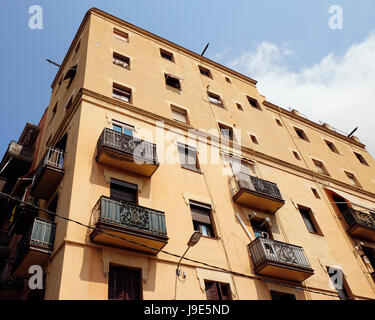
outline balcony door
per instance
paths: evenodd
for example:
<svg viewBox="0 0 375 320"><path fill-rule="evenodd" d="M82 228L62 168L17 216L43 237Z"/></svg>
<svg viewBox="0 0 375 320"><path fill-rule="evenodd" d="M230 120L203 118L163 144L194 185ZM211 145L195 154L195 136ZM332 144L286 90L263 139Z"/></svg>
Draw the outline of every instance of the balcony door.
<svg viewBox="0 0 375 320"><path fill-rule="evenodd" d="M137 185L119 180L111 178L110 185L110 197L113 199L122 201L126 201L134 203L137 203L138 199L137 196L138 192Z"/></svg>
<svg viewBox="0 0 375 320"><path fill-rule="evenodd" d="M113 300L142 300L142 294L141 271L124 267L110 266L109 272L108 295L108 299Z"/></svg>

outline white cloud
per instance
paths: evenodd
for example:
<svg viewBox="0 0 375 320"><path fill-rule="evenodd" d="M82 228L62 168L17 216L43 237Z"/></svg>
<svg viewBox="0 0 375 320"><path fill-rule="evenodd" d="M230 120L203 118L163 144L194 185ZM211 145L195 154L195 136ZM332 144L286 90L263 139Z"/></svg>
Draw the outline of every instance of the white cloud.
<svg viewBox="0 0 375 320"><path fill-rule="evenodd" d="M321 120L328 123L334 127L349 132L356 127L360 127L356 134L367 146L368 150L375 155L375 136L374 132L375 104L375 32L372 32L365 41L353 45L341 56L336 56L333 52L322 58L320 62L314 65L305 67L298 71L292 70L288 65L288 59L292 59L294 53L286 46L280 47L269 42L259 43L254 50L241 55L229 63L228 66L250 76L258 81L258 90L266 96L267 100L285 108L292 107L307 115L310 120L317 121Z"/></svg>

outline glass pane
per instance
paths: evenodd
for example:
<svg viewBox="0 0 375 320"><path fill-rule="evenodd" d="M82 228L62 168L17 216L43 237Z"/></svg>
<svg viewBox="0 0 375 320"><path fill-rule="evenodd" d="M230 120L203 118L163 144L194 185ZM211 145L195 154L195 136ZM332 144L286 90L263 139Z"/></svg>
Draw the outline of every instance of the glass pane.
<svg viewBox="0 0 375 320"><path fill-rule="evenodd" d="M117 132L121 132L120 133L122 132L122 127L118 125L113 124L113 130Z"/></svg>
<svg viewBox="0 0 375 320"><path fill-rule="evenodd" d="M130 128L126 127L123 128L123 133L130 136L133 136L133 132Z"/></svg>

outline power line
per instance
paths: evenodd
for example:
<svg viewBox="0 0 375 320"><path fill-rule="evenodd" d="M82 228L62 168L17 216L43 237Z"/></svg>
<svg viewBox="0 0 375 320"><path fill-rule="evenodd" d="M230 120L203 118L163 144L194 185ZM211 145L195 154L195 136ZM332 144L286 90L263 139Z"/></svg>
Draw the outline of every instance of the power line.
<svg viewBox="0 0 375 320"><path fill-rule="evenodd" d="M162 249L158 249L118 235L102 230L99 228L87 225L75 220L65 217L61 216L56 213L43 208L41 208L33 204L27 203L8 194L0 192L0 196L20 203L32 208L39 210L67 221L72 222L89 229L94 230L107 235L123 240L140 246L175 257L206 266L207 267L222 271L223 272L238 276L244 277L250 279L262 281L268 283L279 285L284 287L291 288L296 290L309 292L337 298L338 295L331 294L318 291L298 286L295 286L280 282L272 280L254 276L241 273L233 271L206 263L204 262L181 256Z"/></svg>

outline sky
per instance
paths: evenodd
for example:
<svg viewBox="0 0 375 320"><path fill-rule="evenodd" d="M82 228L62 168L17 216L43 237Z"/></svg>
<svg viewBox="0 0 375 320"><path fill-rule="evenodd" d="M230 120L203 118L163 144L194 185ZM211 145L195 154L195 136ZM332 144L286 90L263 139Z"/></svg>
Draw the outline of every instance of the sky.
<svg viewBox="0 0 375 320"><path fill-rule="evenodd" d="M295 0L271 1L235 0L231 1L213 0L152 0L125 1L121 0L16 0L2 0L0 25L1 39L0 61L1 65L0 91L1 95L0 140L0 154L4 153L10 141L18 139L26 122L37 124L49 102L52 82L58 68L46 62L46 58L61 63L87 10L96 7L198 53L202 52L206 44L210 44L205 56L258 80L258 89L269 101L282 107L296 109L313 121L323 121L340 130L347 133L358 127L357 135L372 155L375 155L374 122L375 92L375 0L325 0L305 1ZM32 29L28 26L31 15L28 8L38 4L43 10L43 29ZM329 11L332 6L339 6L340 11Z"/></svg>

